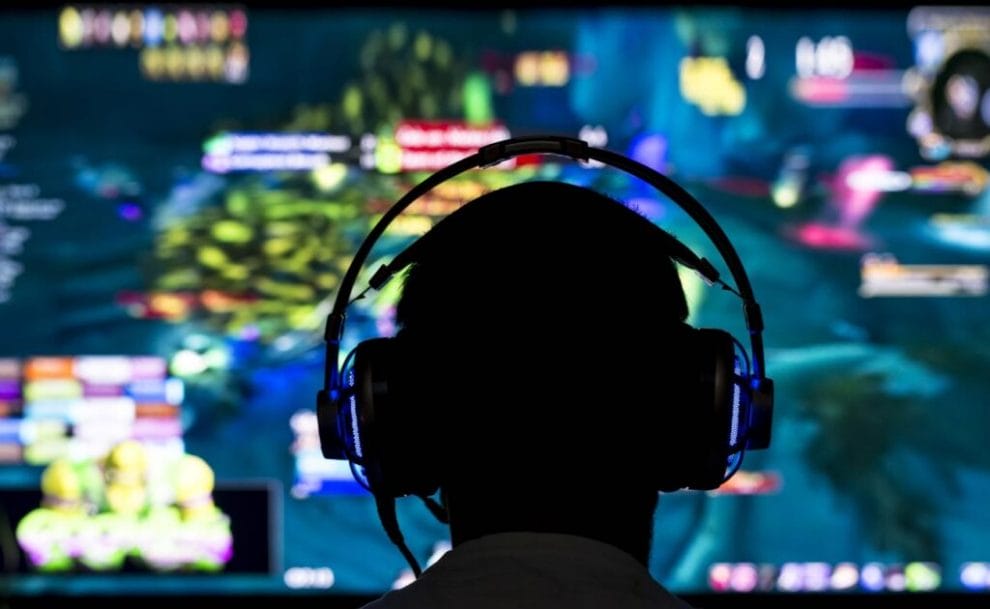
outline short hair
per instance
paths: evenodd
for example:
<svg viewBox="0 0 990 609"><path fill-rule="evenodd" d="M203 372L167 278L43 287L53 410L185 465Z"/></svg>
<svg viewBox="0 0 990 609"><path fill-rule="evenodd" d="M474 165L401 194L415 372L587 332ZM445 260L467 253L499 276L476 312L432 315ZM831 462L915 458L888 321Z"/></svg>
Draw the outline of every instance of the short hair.
<svg viewBox="0 0 990 609"><path fill-rule="evenodd" d="M669 328L688 319L688 305L667 243L671 235L627 205L591 189L560 182L533 181L516 184L480 196L441 221L414 245L396 313L399 336L415 354L421 407L441 439L446 480L490 479L526 480L528 468L553 468L559 481L611 471L620 464L639 457L643 444L663 441L657 436L680 399L676 390L677 348Z"/></svg>

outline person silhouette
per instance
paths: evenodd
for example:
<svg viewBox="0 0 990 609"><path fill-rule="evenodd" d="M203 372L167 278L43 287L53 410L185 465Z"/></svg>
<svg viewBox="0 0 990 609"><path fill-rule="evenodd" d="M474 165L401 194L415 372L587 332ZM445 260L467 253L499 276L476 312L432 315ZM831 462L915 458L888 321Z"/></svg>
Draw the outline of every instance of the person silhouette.
<svg viewBox="0 0 990 609"><path fill-rule="evenodd" d="M745 449L768 446L773 382L763 376L762 319L741 263L722 231L690 195L647 173L696 218L719 249L735 280L735 289L721 280L713 266L636 210L591 188L561 182L529 181L488 192L451 213L376 272L368 284L377 289L388 279L402 281L393 336L363 340L339 363L345 309L357 270L384 226L437 179L450 177L479 159L469 158L427 180L400 200L373 230L355 256L327 322L327 377L316 401L324 457L349 460L359 480L374 494L383 528L413 567L416 579L365 604L363 609L600 607L689 608L688 604L657 581L648 568L660 492L716 488L738 470ZM677 262L742 298L753 354L723 330L693 328ZM418 495L449 528L451 548L422 571L399 531L394 499ZM523 150L559 146L607 162L617 155L586 150L579 141L554 138L550 141L507 141ZM491 164L491 149L482 148L478 157Z"/></svg>

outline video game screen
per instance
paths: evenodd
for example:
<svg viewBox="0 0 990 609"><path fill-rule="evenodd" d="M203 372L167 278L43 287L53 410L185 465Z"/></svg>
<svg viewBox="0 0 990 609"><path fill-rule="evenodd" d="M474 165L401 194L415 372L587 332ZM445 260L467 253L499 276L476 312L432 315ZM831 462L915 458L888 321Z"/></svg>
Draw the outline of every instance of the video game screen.
<svg viewBox="0 0 990 609"><path fill-rule="evenodd" d="M324 327L337 287L358 245L389 206L428 175L496 140L539 133L569 136L624 154L669 176L696 197L719 222L742 259L765 317L766 366L777 387L773 442L768 450L748 454L739 473L715 491L684 491L661 496L649 570L678 594L990 592L990 299L990 8L926 6L863 10L696 6L455 10L440 9L280 8L272 5L115 3L6 8L0 16L0 588L13 595L202 593L376 595L411 581L409 566L382 530L373 501L346 463L321 457L314 398L323 385ZM713 245L685 212L640 180L598 163L529 154L443 182L408 208L377 242L354 290L362 290L372 271L454 209L485 192L525 180L559 180L594 188L633 206L728 274ZM726 330L746 341L738 298L684 271L692 325ZM426 566L450 548L447 530L419 500L398 500L398 518L411 552ZM397 291L390 283L350 306L341 355L363 339L391 334Z"/></svg>

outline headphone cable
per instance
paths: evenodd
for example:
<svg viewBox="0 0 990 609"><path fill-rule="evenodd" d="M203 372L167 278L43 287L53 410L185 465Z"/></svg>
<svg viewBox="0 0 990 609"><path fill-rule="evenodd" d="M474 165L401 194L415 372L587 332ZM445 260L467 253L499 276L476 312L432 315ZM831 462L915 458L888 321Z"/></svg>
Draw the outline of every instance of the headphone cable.
<svg viewBox="0 0 990 609"><path fill-rule="evenodd" d="M449 516L445 507L430 496L424 495L418 495L434 517L443 524L449 524Z"/></svg>
<svg viewBox="0 0 990 609"><path fill-rule="evenodd" d="M420 577L422 570L418 562L405 542L398 523L395 507L395 498L389 497L385 497L380 494L375 494L375 500L379 518L388 537L399 550L410 566L416 578Z"/></svg>

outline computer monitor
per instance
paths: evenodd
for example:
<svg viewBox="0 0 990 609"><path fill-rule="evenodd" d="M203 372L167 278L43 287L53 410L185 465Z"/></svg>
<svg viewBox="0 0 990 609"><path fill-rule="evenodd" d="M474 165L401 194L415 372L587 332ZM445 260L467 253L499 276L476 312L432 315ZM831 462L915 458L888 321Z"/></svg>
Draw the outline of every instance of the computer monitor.
<svg viewBox="0 0 990 609"><path fill-rule="evenodd" d="M3 589L15 596L206 594L373 596L410 581L408 565L380 528L372 499L344 463L320 454L314 398L323 381L323 327L339 281L360 241L385 210L426 175L499 138L546 133L575 137L629 156L673 178L712 211L740 253L766 317L767 371L778 388L771 449L747 455L743 469L717 491L672 493L662 498L649 569L669 589L681 595L987 593L990 589L990 514L988 269L990 265L990 12L982 7L796 8L745 6L543 7L469 10L212 4L71 4L5 9L0 20L0 488ZM710 260L720 260L707 239L679 208L630 176L593 164L535 155L464 175L433 190L393 223L369 259L368 273L455 208L489 190L530 179L553 179L594 187L633 206ZM745 335L737 300L685 273L692 323ZM426 565L450 548L446 529L418 501L398 501L399 519L411 551ZM388 286L351 306L342 352L362 339L391 334L396 291Z"/></svg>

